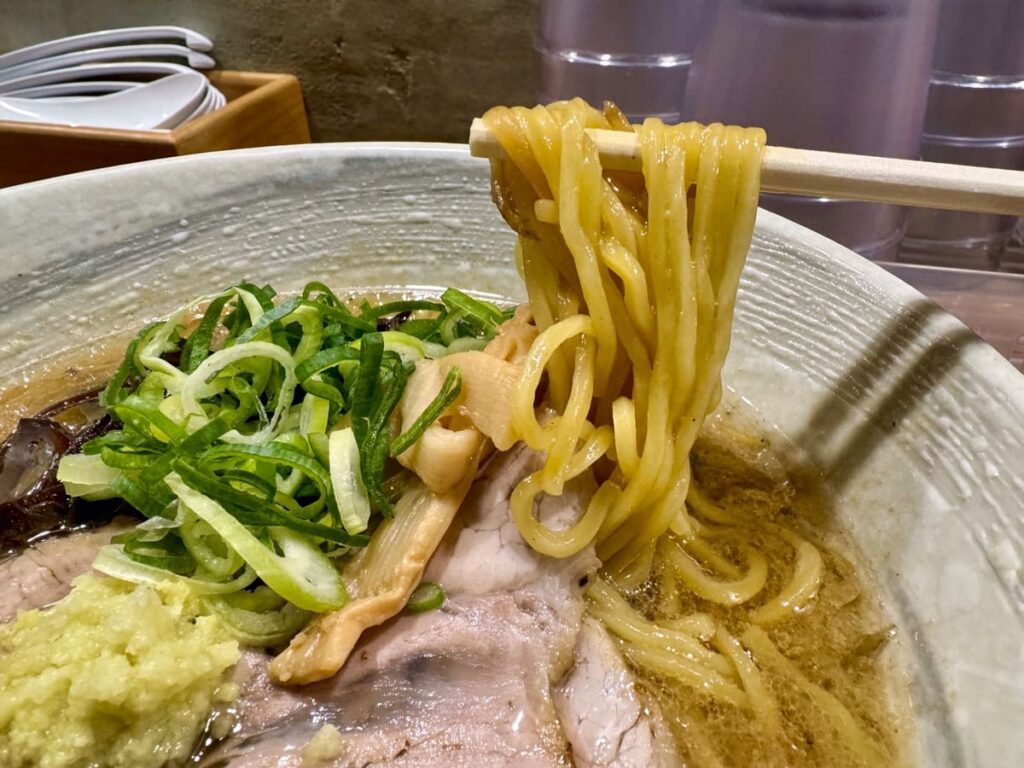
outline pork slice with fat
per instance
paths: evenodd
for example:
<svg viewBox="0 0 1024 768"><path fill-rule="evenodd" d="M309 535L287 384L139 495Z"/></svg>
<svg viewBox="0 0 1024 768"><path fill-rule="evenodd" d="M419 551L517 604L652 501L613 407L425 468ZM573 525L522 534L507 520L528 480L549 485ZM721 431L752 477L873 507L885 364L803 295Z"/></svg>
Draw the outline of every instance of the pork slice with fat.
<svg viewBox="0 0 1024 768"><path fill-rule="evenodd" d="M239 710L238 732L206 757L206 766L302 766L302 749L319 729L330 724L342 734L338 755L324 764L335 766L569 766L570 749L556 714L550 690L571 668L583 612L582 589L598 562L590 550L562 561L536 555L519 536L509 517L509 498L516 483L538 465L535 455L525 450L515 450L490 461L462 507L460 525L454 527L431 562L425 578L443 584L448 598L443 608L427 614L400 616L364 636L339 676L298 690L276 687L266 678L265 657L251 656ZM570 487L561 498L544 500L540 514L551 524L577 516L589 497L590 487Z"/></svg>
<svg viewBox="0 0 1024 768"><path fill-rule="evenodd" d="M654 706L646 704L636 688L633 678L613 641L598 622L589 618L584 621L576 646L574 667L554 691L554 704L571 747L576 768L666 768L680 764L671 737Z"/></svg>
<svg viewBox="0 0 1024 768"><path fill-rule="evenodd" d="M29 546L23 552L0 563L0 624L9 621L19 612L47 606L63 598L70 590L73 579L87 571L102 546L109 543L112 536L127 529L132 523L125 518L120 518L102 528L47 538Z"/></svg>

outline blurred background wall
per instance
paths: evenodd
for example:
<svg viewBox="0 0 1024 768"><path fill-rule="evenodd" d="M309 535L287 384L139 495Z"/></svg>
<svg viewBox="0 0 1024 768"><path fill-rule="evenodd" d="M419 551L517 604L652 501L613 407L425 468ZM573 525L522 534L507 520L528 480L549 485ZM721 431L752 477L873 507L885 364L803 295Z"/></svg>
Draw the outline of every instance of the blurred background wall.
<svg viewBox="0 0 1024 768"><path fill-rule="evenodd" d="M116 27L169 24L191 27L213 39L219 68L292 73L301 80L314 140L403 139L465 141L470 119L495 103L534 103L536 87L532 41L537 21L537 0L0 0L0 52L63 36Z"/></svg>

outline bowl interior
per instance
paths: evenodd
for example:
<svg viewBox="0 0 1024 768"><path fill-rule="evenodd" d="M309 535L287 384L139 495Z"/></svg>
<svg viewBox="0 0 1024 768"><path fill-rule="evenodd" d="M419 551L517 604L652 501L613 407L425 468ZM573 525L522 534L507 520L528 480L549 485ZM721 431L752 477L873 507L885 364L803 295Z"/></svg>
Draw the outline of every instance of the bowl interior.
<svg viewBox="0 0 1024 768"><path fill-rule="evenodd" d="M921 759L925 765L1021 765L1024 751L1016 726L1024 721L1024 377L953 319L904 284L834 243L778 217L762 211L742 288L725 382L822 469L837 492L837 509L875 573L888 610L901 630L896 648L915 702ZM11 415L30 411L41 390L82 389L106 373L111 361L97 338L125 334L194 296L246 278L292 291L312 277L340 286L456 286L518 299L524 295L512 261L512 237L488 199L488 165L470 158L464 147L423 144L353 144L251 150L148 163L41 182L0 192L0 286L5 300L0 308L0 391ZM24 389L30 374L47 386Z"/></svg>

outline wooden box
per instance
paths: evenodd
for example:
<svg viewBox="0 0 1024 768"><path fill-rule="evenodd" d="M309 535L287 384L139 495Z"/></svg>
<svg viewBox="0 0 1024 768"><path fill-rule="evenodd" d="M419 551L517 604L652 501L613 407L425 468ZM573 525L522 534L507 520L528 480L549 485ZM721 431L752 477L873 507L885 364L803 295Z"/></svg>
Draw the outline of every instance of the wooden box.
<svg viewBox="0 0 1024 768"><path fill-rule="evenodd" d="M212 84L224 94L228 102L223 108L168 131L146 131L80 127L8 121L0 121L0 187L8 186L65 174L128 163L219 150L310 142L310 136L299 82L293 75L226 71L207 72Z"/></svg>

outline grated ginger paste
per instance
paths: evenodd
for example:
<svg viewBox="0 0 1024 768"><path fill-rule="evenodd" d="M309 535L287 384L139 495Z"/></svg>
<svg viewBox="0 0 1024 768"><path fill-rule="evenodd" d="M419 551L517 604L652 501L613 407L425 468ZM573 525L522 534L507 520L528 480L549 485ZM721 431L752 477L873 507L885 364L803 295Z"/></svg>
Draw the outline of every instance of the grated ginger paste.
<svg viewBox="0 0 1024 768"><path fill-rule="evenodd" d="M167 582L156 587L132 584L99 575L79 576L69 596L48 609L22 612L12 623L0 627L0 765L10 768L121 768L145 768L185 762L214 705L237 694L237 686L225 685L227 671L239 660L239 647L214 617L200 615L198 602L184 585Z"/></svg>

